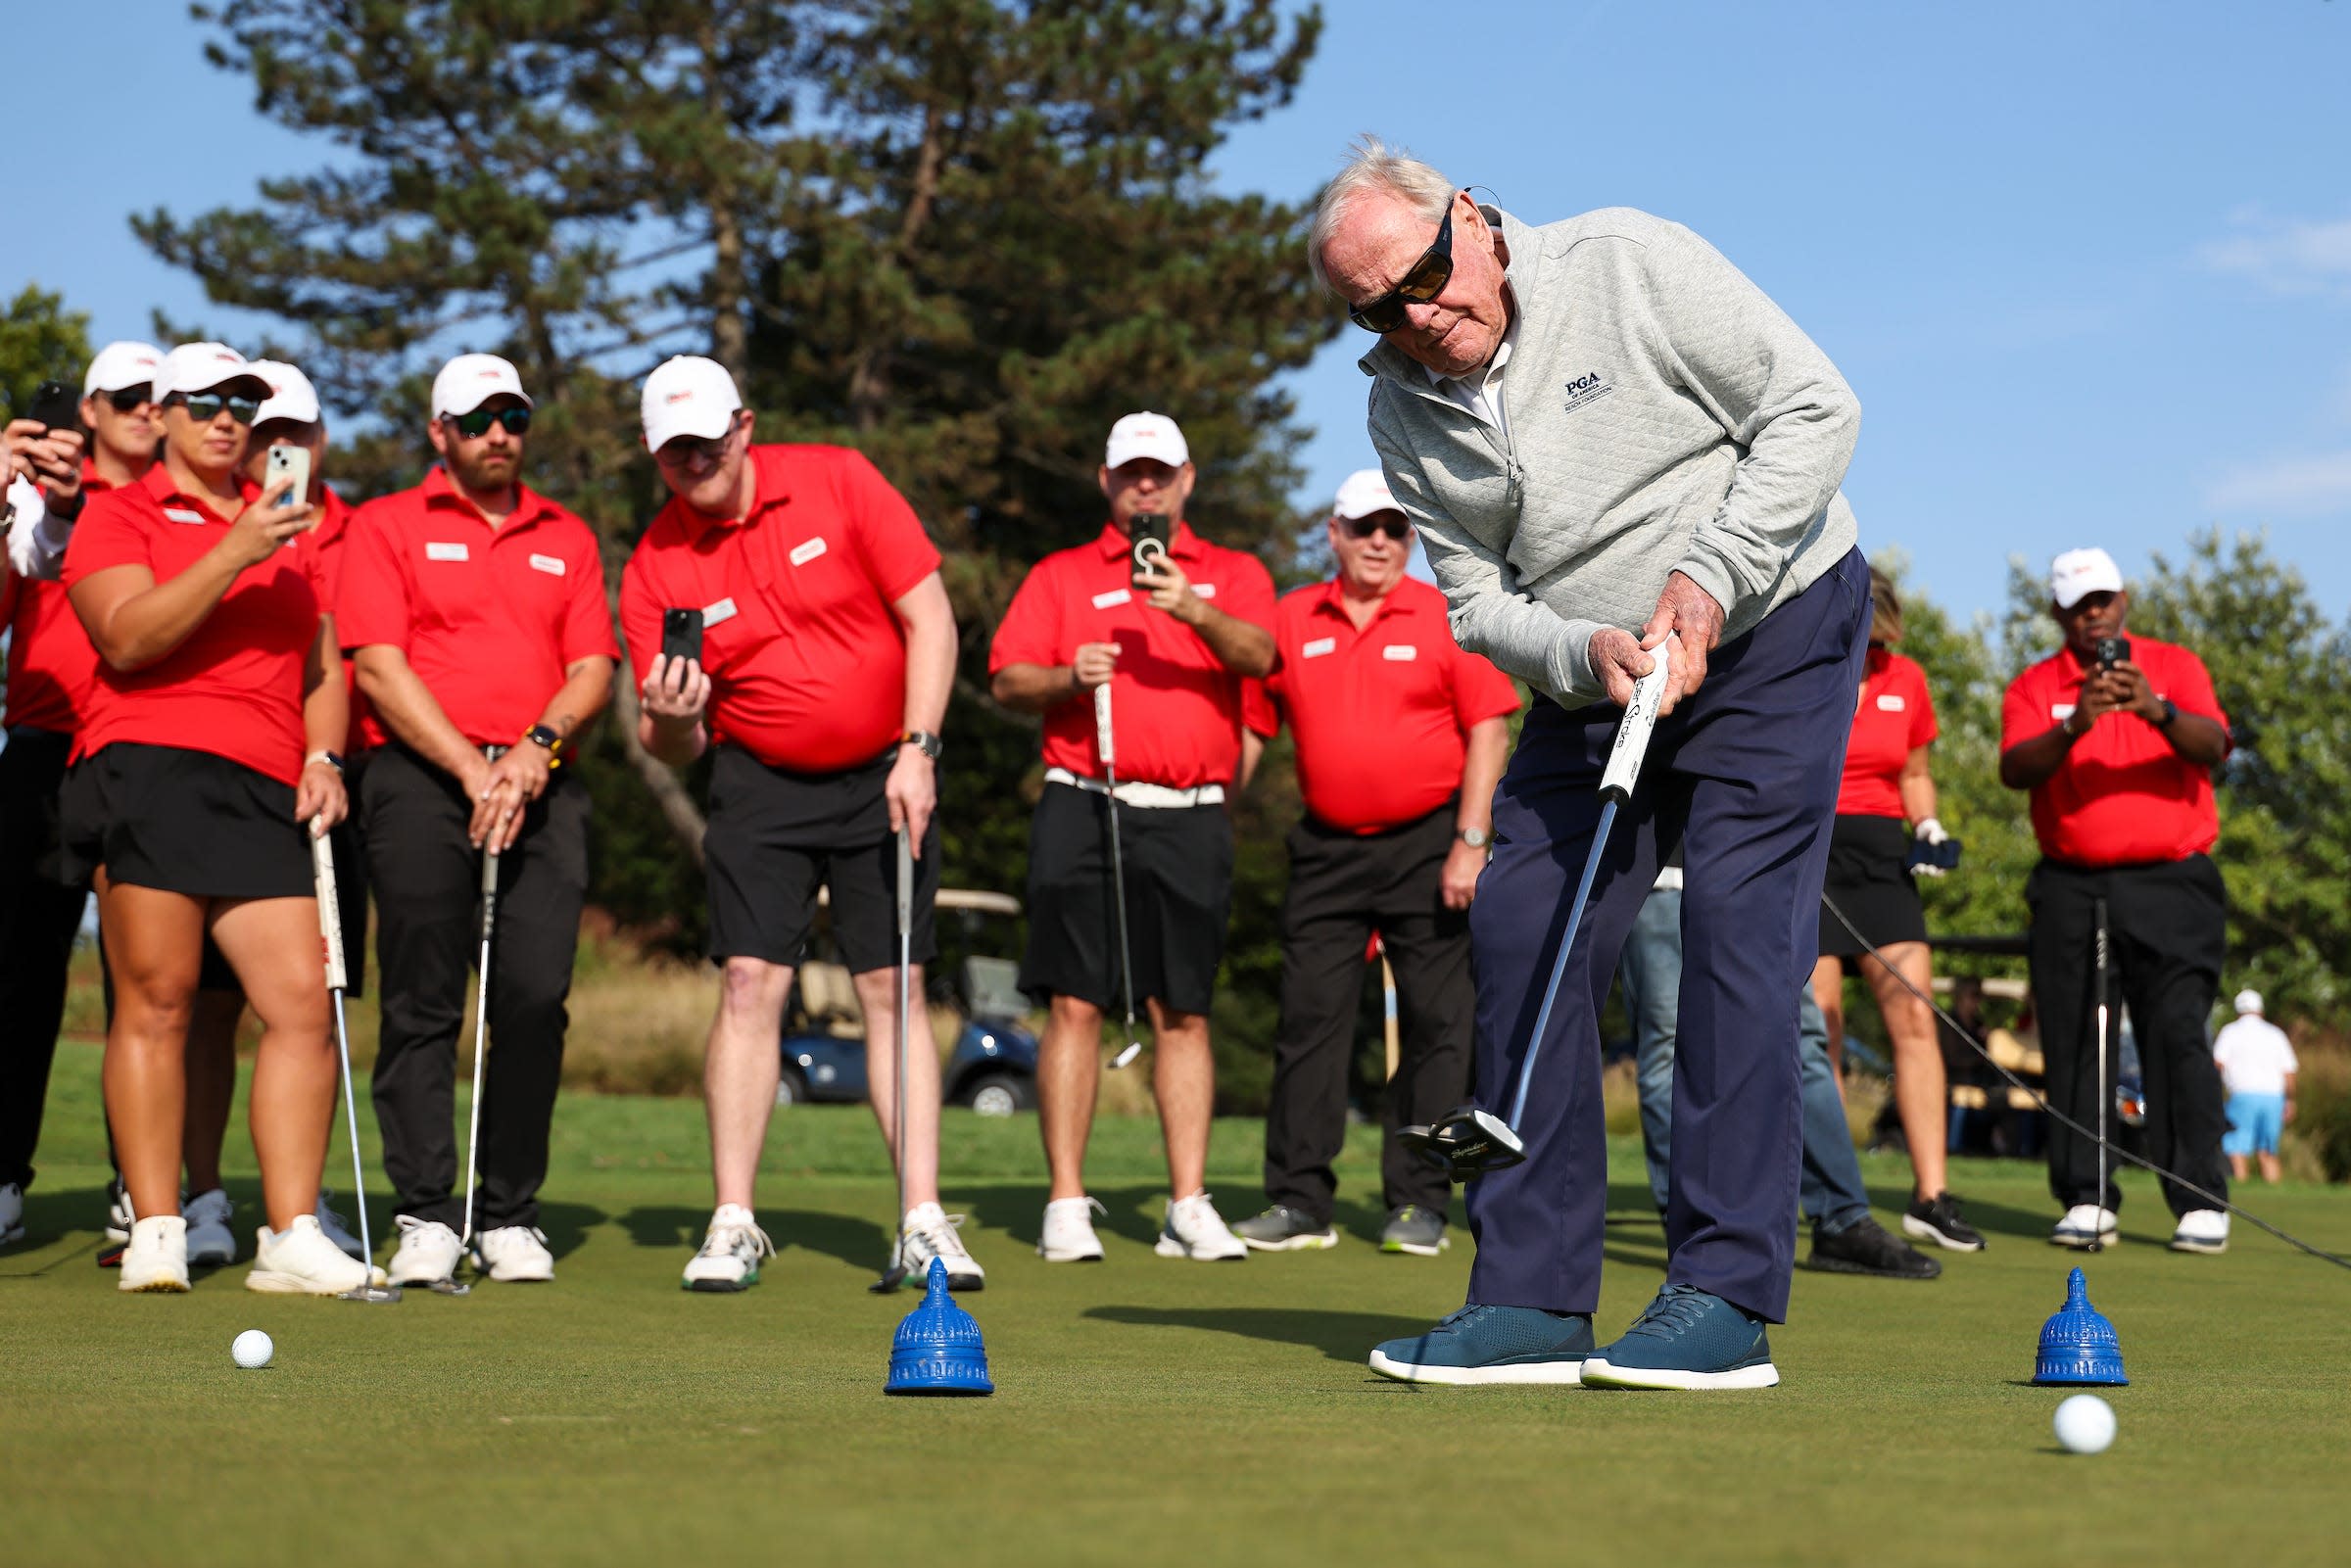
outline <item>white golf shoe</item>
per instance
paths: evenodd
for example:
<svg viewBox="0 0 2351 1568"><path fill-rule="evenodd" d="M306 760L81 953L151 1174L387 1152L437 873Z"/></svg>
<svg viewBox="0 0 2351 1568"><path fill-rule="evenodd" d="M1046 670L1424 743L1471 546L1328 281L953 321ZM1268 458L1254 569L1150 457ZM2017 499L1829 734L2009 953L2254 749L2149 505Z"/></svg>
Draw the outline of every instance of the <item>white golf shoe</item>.
<svg viewBox="0 0 2351 1568"><path fill-rule="evenodd" d="M553 1259L543 1232L531 1226L511 1225L488 1230L474 1240L474 1262L477 1270L496 1282L548 1282L553 1279Z"/></svg>
<svg viewBox="0 0 2351 1568"><path fill-rule="evenodd" d="M2118 1220L2115 1212L2095 1205L2078 1205L2069 1209L2053 1229L2050 1238L2051 1244L2078 1249L2113 1242L2118 1233Z"/></svg>
<svg viewBox="0 0 2351 1568"><path fill-rule="evenodd" d="M1216 1210L1209 1194L1203 1191L1170 1203L1167 1217L1154 1249L1159 1256L1196 1260L1241 1260L1249 1255L1247 1245L1231 1232Z"/></svg>
<svg viewBox="0 0 2351 1568"><path fill-rule="evenodd" d="M18 1182L0 1184L0 1246L10 1245L21 1239L24 1233L23 1222L24 1201L23 1187Z"/></svg>
<svg viewBox="0 0 2351 1568"><path fill-rule="evenodd" d="M2197 1210L2182 1215L2170 1244L2171 1251L2219 1255L2227 1249L2231 1216L2225 1211Z"/></svg>
<svg viewBox="0 0 2351 1568"><path fill-rule="evenodd" d="M450 1226L438 1221L420 1220L408 1215L397 1215L395 1221L400 1234L399 1244L387 1269L390 1282L396 1286L426 1285L452 1281L462 1251L458 1236Z"/></svg>
<svg viewBox="0 0 2351 1568"><path fill-rule="evenodd" d="M931 1259L940 1259L946 1267L950 1291L976 1291L984 1288L984 1271L963 1245L958 1230L965 1216L945 1214L938 1203L925 1203L908 1212L902 1220L904 1253L902 1260L910 1276L918 1282L926 1277Z"/></svg>
<svg viewBox="0 0 2351 1568"><path fill-rule="evenodd" d="M188 1263L192 1266L219 1266L233 1261L236 1252L235 1234L232 1225L234 1207L222 1189L215 1188L182 1203L181 1213L186 1222L186 1244Z"/></svg>
<svg viewBox="0 0 2351 1568"><path fill-rule="evenodd" d="M741 1292L758 1281L762 1259L775 1256L772 1241L756 1223L753 1212L742 1205L726 1204L715 1209L701 1248L686 1266L681 1287L690 1291L717 1293Z"/></svg>
<svg viewBox="0 0 2351 1568"><path fill-rule="evenodd" d="M282 1232L264 1225L257 1230L257 1258L246 1278L247 1289L264 1293L338 1296L369 1284L384 1283L384 1272L349 1258L328 1239L314 1214L297 1215Z"/></svg>
<svg viewBox="0 0 2351 1568"><path fill-rule="evenodd" d="M328 1206L329 1194L321 1188L313 1212L322 1231L337 1248L355 1260L364 1260L361 1245L357 1237L351 1233L341 1215Z"/></svg>
<svg viewBox="0 0 2351 1568"><path fill-rule="evenodd" d="M1037 1251L1047 1262L1101 1261L1105 1256L1089 1216L1096 1212L1107 1212L1099 1203L1087 1196L1050 1201L1046 1206Z"/></svg>
<svg viewBox="0 0 2351 1568"><path fill-rule="evenodd" d="M186 1293L190 1288L187 1258L186 1221L178 1214L135 1220L129 1227L127 1244L121 1259L118 1288L125 1292Z"/></svg>

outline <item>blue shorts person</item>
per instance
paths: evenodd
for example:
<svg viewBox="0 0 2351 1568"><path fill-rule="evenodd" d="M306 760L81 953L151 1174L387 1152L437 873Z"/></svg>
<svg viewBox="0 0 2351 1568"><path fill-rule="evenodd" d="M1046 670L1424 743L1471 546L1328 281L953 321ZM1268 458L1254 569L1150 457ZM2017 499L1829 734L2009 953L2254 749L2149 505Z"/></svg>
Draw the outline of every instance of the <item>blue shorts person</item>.
<svg viewBox="0 0 2351 1568"><path fill-rule="evenodd" d="M2224 1154L2235 1159L2245 1159L2257 1154L2275 1156L2279 1153L2284 1116L2285 1096L2281 1093L2257 1093L2237 1092L2228 1100L2226 1114L2230 1128L2223 1141Z"/></svg>

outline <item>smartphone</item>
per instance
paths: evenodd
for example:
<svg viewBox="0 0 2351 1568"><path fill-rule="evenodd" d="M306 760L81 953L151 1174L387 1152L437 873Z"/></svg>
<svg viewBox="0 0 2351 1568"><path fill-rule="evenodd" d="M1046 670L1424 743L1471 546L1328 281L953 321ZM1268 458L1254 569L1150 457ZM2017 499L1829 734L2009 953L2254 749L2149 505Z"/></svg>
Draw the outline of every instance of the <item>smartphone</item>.
<svg viewBox="0 0 2351 1568"><path fill-rule="evenodd" d="M2130 660L2132 650L2129 639L2120 637L2099 639L2096 647L2096 661L2099 666L2110 669L2119 663Z"/></svg>
<svg viewBox="0 0 2351 1568"><path fill-rule="evenodd" d="M698 664L702 660L704 618L700 608L669 608L664 611L661 653L668 660L689 659Z"/></svg>
<svg viewBox="0 0 2351 1568"><path fill-rule="evenodd" d="M278 502L280 509L293 509L307 504L312 473L312 454L307 448L277 443L268 448L264 488L274 484L282 477L291 475L294 483Z"/></svg>
<svg viewBox="0 0 2351 1568"><path fill-rule="evenodd" d="M42 383L35 393L24 416L51 430L80 431L79 405L80 400L77 393L66 383L50 380Z"/></svg>
<svg viewBox="0 0 2351 1568"><path fill-rule="evenodd" d="M1145 571L1155 569L1158 562L1168 554L1173 535L1171 519L1165 514L1146 513L1134 516L1129 522L1130 555L1134 586L1142 587L1141 577Z"/></svg>

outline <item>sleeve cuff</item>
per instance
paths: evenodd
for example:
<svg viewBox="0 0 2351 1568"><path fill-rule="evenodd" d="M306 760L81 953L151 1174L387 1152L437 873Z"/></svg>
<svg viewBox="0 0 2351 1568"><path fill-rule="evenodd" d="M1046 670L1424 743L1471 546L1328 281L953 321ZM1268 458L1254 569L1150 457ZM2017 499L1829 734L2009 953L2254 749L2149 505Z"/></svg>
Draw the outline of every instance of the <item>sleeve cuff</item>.
<svg viewBox="0 0 2351 1568"><path fill-rule="evenodd" d="M1733 612L1738 595L1736 585L1730 572L1719 556L1706 552L1694 539L1691 550L1674 568L1688 577L1712 596L1722 611L1727 623Z"/></svg>
<svg viewBox="0 0 2351 1568"><path fill-rule="evenodd" d="M1546 663L1555 692L1563 697L1590 697L1600 693L1601 688L1594 676L1590 660L1590 643L1594 634L1603 629L1602 623L1588 620L1567 620L1562 623Z"/></svg>

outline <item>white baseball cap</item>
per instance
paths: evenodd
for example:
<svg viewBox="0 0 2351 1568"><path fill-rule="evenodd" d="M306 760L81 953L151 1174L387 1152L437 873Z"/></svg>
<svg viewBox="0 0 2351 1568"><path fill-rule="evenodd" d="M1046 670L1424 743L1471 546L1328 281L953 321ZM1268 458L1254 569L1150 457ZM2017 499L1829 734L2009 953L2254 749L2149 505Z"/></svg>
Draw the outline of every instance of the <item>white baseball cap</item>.
<svg viewBox="0 0 2351 1568"><path fill-rule="evenodd" d="M1353 472L1339 487L1333 508L1334 516L1344 520L1356 520L1381 512L1405 510L1389 490L1382 469L1372 468Z"/></svg>
<svg viewBox="0 0 2351 1568"><path fill-rule="evenodd" d="M257 412L254 421L257 426L276 419L308 424L319 422L321 409L313 385L298 367L282 361L251 361L250 368L268 384L270 391Z"/></svg>
<svg viewBox="0 0 2351 1568"><path fill-rule="evenodd" d="M2239 992L2234 999L2235 1011L2240 1014L2261 1015L2265 1009L2263 999L2257 991L2246 989Z"/></svg>
<svg viewBox="0 0 2351 1568"><path fill-rule="evenodd" d="M2111 556L2101 548L2095 546L2063 551L2052 560L2050 575L2050 588L2054 601L2060 608L2070 608L2089 594L2101 592L2122 592L2124 584L2119 568Z"/></svg>
<svg viewBox="0 0 2351 1568"><path fill-rule="evenodd" d="M640 403L646 449L654 452L679 436L710 441L727 434L743 404L735 381L725 367L708 357L679 355L663 362L646 379Z"/></svg>
<svg viewBox="0 0 2351 1568"><path fill-rule="evenodd" d="M158 403L170 394L193 394L214 390L240 379L250 381L265 390L267 384L255 375L249 362L235 351L217 343L205 342L177 345L164 356L154 374L153 395Z"/></svg>
<svg viewBox="0 0 2351 1568"><path fill-rule="evenodd" d="M85 374L83 396L118 391L141 384L154 384L161 370L164 355L160 349L148 343L124 340L109 343L93 358Z"/></svg>
<svg viewBox="0 0 2351 1568"><path fill-rule="evenodd" d="M504 394L518 399L526 408L536 406L524 392L515 367L504 357L486 354L465 354L451 359L436 375L432 389L432 417L458 416L472 412L491 398Z"/></svg>
<svg viewBox="0 0 2351 1568"><path fill-rule="evenodd" d="M1147 410L1123 416L1113 426L1106 445L1105 466L1114 470L1139 458L1155 459L1177 468L1188 462L1188 449L1181 431L1173 419Z"/></svg>

